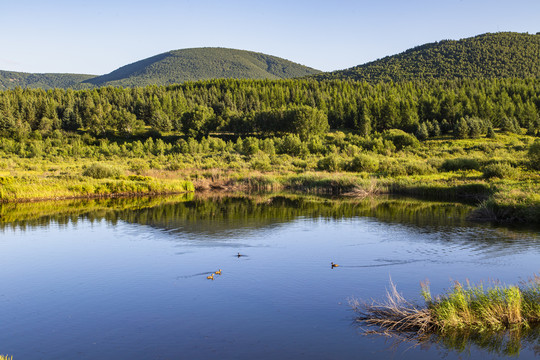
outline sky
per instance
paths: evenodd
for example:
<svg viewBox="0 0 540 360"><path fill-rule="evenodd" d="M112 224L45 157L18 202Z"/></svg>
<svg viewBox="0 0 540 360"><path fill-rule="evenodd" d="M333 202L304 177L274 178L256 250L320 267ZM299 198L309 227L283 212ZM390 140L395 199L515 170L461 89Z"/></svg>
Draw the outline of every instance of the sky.
<svg viewBox="0 0 540 360"><path fill-rule="evenodd" d="M540 0L383 0L363 1L333 0L329 1L285 0L260 1L228 0L154 0L150 1L130 0L0 0L0 70L42 73L76 73L100 75L108 73L124 65L170 50L198 47L223 47L255 51L280 57L324 71L344 69L404 51L412 47L445 39L459 39L489 32L506 31L540 33Z"/></svg>

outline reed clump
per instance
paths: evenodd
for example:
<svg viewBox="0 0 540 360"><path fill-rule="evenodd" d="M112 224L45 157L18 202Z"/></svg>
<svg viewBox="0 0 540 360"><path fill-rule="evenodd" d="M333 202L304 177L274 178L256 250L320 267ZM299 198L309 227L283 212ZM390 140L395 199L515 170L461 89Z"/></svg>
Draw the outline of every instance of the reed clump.
<svg viewBox="0 0 540 360"><path fill-rule="evenodd" d="M536 324L540 323L540 277L536 276L520 286L514 285L508 286L494 283L487 286L481 285L455 283L453 287L444 294L433 298L427 283L422 284L422 292L425 302L422 306L411 303L405 300L392 282L385 301L373 301L369 303L361 303L356 300L352 301L351 305L358 315L356 319L360 323L378 328L368 332L389 335L428 336L432 334L444 334L457 331L480 332L491 332L525 330Z"/></svg>

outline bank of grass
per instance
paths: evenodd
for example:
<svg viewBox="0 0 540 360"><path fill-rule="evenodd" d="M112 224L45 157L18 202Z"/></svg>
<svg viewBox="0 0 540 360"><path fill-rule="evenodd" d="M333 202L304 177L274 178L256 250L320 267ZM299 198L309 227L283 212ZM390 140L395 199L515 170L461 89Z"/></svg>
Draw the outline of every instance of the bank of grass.
<svg viewBox="0 0 540 360"><path fill-rule="evenodd" d="M445 293L434 298L431 293L427 284L422 284L422 294L425 301L425 305L416 305L405 300L392 284L385 301L374 301L370 303L361 303L354 299L351 303L357 315L357 321L376 329L369 332L391 336L420 338L434 334L444 335L456 333L456 331L473 333L515 331L526 330L540 323L540 277L536 276L521 286L513 285L508 286L495 283L487 285L463 284L456 282L452 288Z"/></svg>
<svg viewBox="0 0 540 360"><path fill-rule="evenodd" d="M367 196L375 194L398 194L432 199L466 201L480 205L472 215L471 219L516 222L540 223L540 175L532 165L528 150L534 145L535 137L497 131L497 138L455 139L448 134L420 142L414 140L408 145L393 142L397 138L384 133L365 138L351 133L333 132L303 142L293 135L270 138L247 137L234 139L210 137L199 140L178 138L177 134L158 138L125 140L121 138L95 139L88 135L64 134L57 131L48 140L26 139L24 146L11 139L0 138L0 200L5 202L52 198L175 193L192 190L273 191L285 190L312 193L357 196ZM47 145L47 151L31 152L27 149L41 149L42 142ZM394 130L402 137L413 137Z"/></svg>
<svg viewBox="0 0 540 360"><path fill-rule="evenodd" d="M134 175L135 176L118 176L113 178L95 179L91 177L66 175L62 176L47 177L32 175L26 176L6 176L0 177L0 202L11 202L52 199L59 199L85 197L86 198L116 196L123 196L147 194L170 194L194 191L193 184L188 181L176 179L159 179Z"/></svg>

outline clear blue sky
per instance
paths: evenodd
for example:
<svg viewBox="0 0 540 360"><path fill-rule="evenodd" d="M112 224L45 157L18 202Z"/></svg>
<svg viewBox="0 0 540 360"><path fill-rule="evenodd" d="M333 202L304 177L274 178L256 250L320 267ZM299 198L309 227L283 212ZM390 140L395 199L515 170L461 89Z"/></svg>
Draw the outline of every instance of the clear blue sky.
<svg viewBox="0 0 540 360"><path fill-rule="evenodd" d="M281 57L325 71L347 68L403 51L411 47L444 39L458 39L488 32L508 31L540 33L540 0L439 0L321 1L193 0L155 0L149 1L129 0L3 0L0 4L0 69L29 72L60 72L98 74L107 73L123 65L170 50L194 47L218 46L256 51Z"/></svg>

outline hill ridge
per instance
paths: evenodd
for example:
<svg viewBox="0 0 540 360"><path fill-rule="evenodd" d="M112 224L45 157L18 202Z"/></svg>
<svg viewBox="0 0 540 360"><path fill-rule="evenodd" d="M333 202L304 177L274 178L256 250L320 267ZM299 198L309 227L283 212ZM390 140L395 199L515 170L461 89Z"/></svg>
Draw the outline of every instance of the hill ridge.
<svg viewBox="0 0 540 360"><path fill-rule="evenodd" d="M160 85L218 78L273 79L281 79L311 75L321 71L281 58L257 52L219 47L201 47L168 51L121 67L107 74L87 80L84 82L99 86L110 85L131 86L155 84Z"/></svg>
<svg viewBox="0 0 540 360"><path fill-rule="evenodd" d="M402 52L346 69L337 71L314 75L315 79L348 79L373 82L390 80L395 81L404 81L422 79L490 78L499 78L516 77L523 78L532 77L536 78L540 77L540 34L533 34L510 32L499 32L495 33L487 33L457 40L446 39L413 47Z"/></svg>

